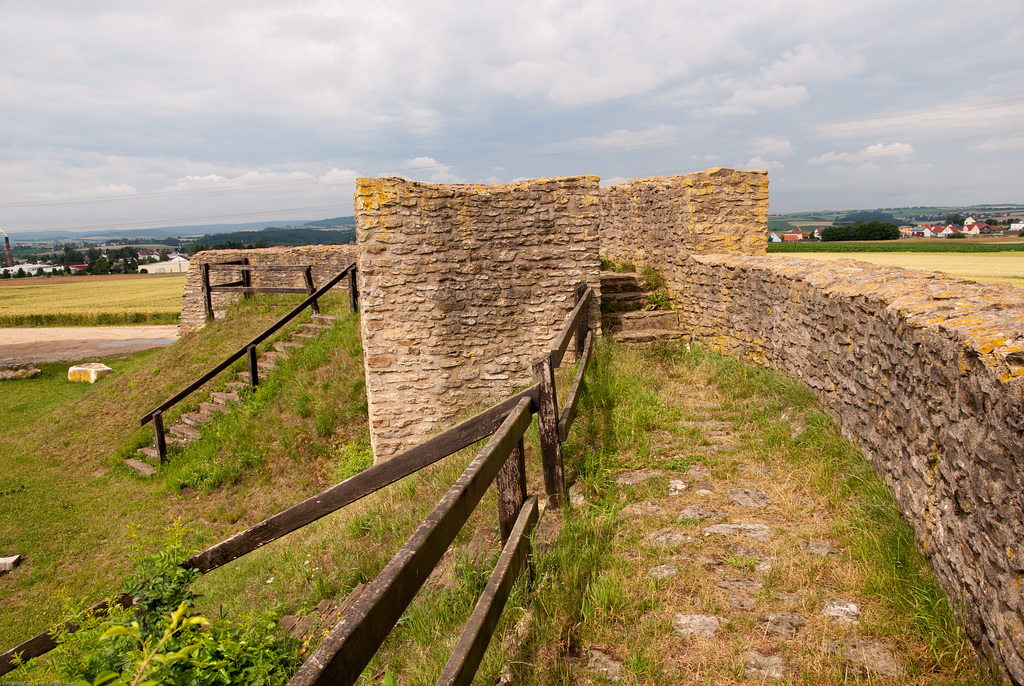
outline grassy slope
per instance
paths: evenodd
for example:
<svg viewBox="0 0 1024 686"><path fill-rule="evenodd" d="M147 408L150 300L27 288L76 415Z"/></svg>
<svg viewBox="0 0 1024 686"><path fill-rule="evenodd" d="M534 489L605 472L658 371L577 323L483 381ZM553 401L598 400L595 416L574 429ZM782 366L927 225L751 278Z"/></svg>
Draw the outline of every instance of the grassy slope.
<svg viewBox="0 0 1024 686"><path fill-rule="evenodd" d="M1 382L5 411L0 417L0 536L3 553L16 552L27 556L21 568L0 583L0 644L6 648L49 626L62 612L61 594L73 605L84 599L92 602L116 590L139 552L156 550L166 528L178 518L192 530L193 545L208 545L319 489L331 478L321 456L305 446L329 447L348 440L348 431L323 430L317 437L313 415L271 434L270 443L228 444L220 453L216 473L229 484L213 491L191 488L180 490L177 477L188 471L169 468L163 478L148 482L133 476L120 460L136 447L151 441L151 427L139 429L139 417L265 328L294 304L293 298L272 305L266 298L246 302L228 320L215 322L201 332L187 335L173 346L109 362L117 373L93 386L70 386L66 381L67 363L43 365L43 374L36 379ZM264 412L271 418L279 408L265 401ZM275 449L288 436L295 444L289 449ZM237 467L246 460L250 470L243 476ZM324 311L339 311L343 306L340 300ZM344 347L337 349L338 356L350 358ZM345 425L360 426L346 417ZM191 474L204 471L194 465ZM274 428L271 419L261 421Z"/></svg>

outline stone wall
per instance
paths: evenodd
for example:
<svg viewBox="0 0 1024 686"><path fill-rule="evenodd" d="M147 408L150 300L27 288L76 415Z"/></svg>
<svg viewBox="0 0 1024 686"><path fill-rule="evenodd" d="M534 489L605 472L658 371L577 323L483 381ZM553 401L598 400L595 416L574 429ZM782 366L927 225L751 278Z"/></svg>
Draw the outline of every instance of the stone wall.
<svg viewBox="0 0 1024 686"><path fill-rule="evenodd" d="M363 337L372 443L376 459L382 459L449 424L472 408L497 400L532 384L531 363L558 333L573 304L573 283L585 282L599 292L598 228L600 209L598 177L539 179L504 185L432 185L391 178L359 179L355 196ZM598 303L595 299L590 320L598 326Z"/></svg>
<svg viewBox="0 0 1024 686"><path fill-rule="evenodd" d="M623 264L647 265L661 271L666 263L689 253L722 253L765 254L767 241L768 179L765 171L743 171L715 168L701 172L678 176L640 179L602 189L601 256Z"/></svg>
<svg viewBox="0 0 1024 686"><path fill-rule="evenodd" d="M200 328L205 325L205 307L202 289L200 265L237 261L246 257L252 265L312 265L314 287L319 288L339 272L356 260L356 247L351 245L317 245L313 246L285 247L245 250L210 250L196 253L190 260L179 323L179 329L182 333ZM252 286L305 287L301 272L267 272L253 271L251 278ZM212 298L215 312L222 311L241 297L239 293L215 293ZM240 271L211 272L211 284L220 284L240 281ZM336 288L347 289L347 280L343 280Z"/></svg>
<svg viewBox="0 0 1024 686"><path fill-rule="evenodd" d="M889 484L905 519L913 526L919 545L929 556L938 579L963 610L969 635L984 656L1002 668L1017 684L1024 683L1024 439L1024 292L1007 285L983 285L925 272L875 266L850 260L821 262L777 256L691 255L675 261L668 275L687 335L723 352L784 371L808 386Z"/></svg>

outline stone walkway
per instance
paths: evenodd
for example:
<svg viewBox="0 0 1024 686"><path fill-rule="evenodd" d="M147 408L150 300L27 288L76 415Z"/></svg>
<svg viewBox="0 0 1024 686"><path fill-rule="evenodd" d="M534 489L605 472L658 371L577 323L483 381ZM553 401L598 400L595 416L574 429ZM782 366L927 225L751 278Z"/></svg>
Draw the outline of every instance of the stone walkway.
<svg viewBox="0 0 1024 686"><path fill-rule="evenodd" d="M862 596L863 583L856 563L830 535L833 524L825 498L806 483L809 477L757 444L757 426L740 424L713 387L693 379L671 380L661 392L668 411L679 410L673 425L651 435L650 457L632 457L634 467L614 475L622 503L614 552L603 574L618 578L637 607L584 628L582 634L594 637L573 662L574 682L745 683L779 681L783 683L841 683L862 678L870 682L917 683L906 671L911 659L904 647L880 630L877 602ZM802 419L783 417L794 437L802 431Z"/></svg>

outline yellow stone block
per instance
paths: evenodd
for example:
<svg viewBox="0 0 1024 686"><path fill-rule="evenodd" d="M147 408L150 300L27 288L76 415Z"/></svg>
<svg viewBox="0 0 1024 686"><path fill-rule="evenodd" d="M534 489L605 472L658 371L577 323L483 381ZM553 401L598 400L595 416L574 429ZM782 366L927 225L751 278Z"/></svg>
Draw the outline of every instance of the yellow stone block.
<svg viewBox="0 0 1024 686"><path fill-rule="evenodd" d="M113 373L113 369L101 363L87 363L70 367L68 371L68 380L72 382L83 382L94 383L99 379L103 378Z"/></svg>

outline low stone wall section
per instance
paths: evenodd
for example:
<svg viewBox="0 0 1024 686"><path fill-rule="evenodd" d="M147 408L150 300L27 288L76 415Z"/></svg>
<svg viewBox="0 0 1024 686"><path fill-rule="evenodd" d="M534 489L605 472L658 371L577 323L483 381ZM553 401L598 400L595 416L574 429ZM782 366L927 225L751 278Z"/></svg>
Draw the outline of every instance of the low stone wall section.
<svg viewBox="0 0 1024 686"><path fill-rule="evenodd" d="M472 408L487 405L533 383L530 364L549 346L574 306L573 284L585 282L599 292L598 224L601 218L598 177L583 177L538 179L504 185L435 185L390 178L359 179L355 197L362 324L371 435L375 459L383 459L448 425ZM599 297L591 309L591 323L599 326Z"/></svg>
<svg viewBox="0 0 1024 686"><path fill-rule="evenodd" d="M602 188L601 256L623 264L649 265L658 268L666 260L673 260L681 254L725 253L764 254L767 246L768 178L765 171L736 171L719 167L701 172L678 176L645 178L618 185Z"/></svg>
<svg viewBox="0 0 1024 686"><path fill-rule="evenodd" d="M931 273L876 266L851 260L823 262L778 256L689 255L668 264L666 276L675 295L681 323L689 337L728 354L785 371L807 385L890 485L905 519L914 527L919 545L929 557L938 579L964 613L969 635L982 654L1019 684L1024 684L1024 356L1024 293L1006 284L978 284Z"/></svg>
<svg viewBox="0 0 1024 686"><path fill-rule="evenodd" d="M183 299L179 327L181 333L200 328L205 325L206 319L201 277L201 265L231 262L247 258L252 265L311 265L314 287L319 288L350 264L357 261L356 247L352 245L317 245L313 246L280 247L244 250L210 250L197 253L191 257ZM252 271L251 282L253 286L305 287L301 272L270 272ZM215 312L222 311L242 297L240 293L214 293L212 299ZM241 272L235 270L227 272L211 272L211 284L221 284L239 281ZM336 288L347 289L347 280L343 280Z"/></svg>

